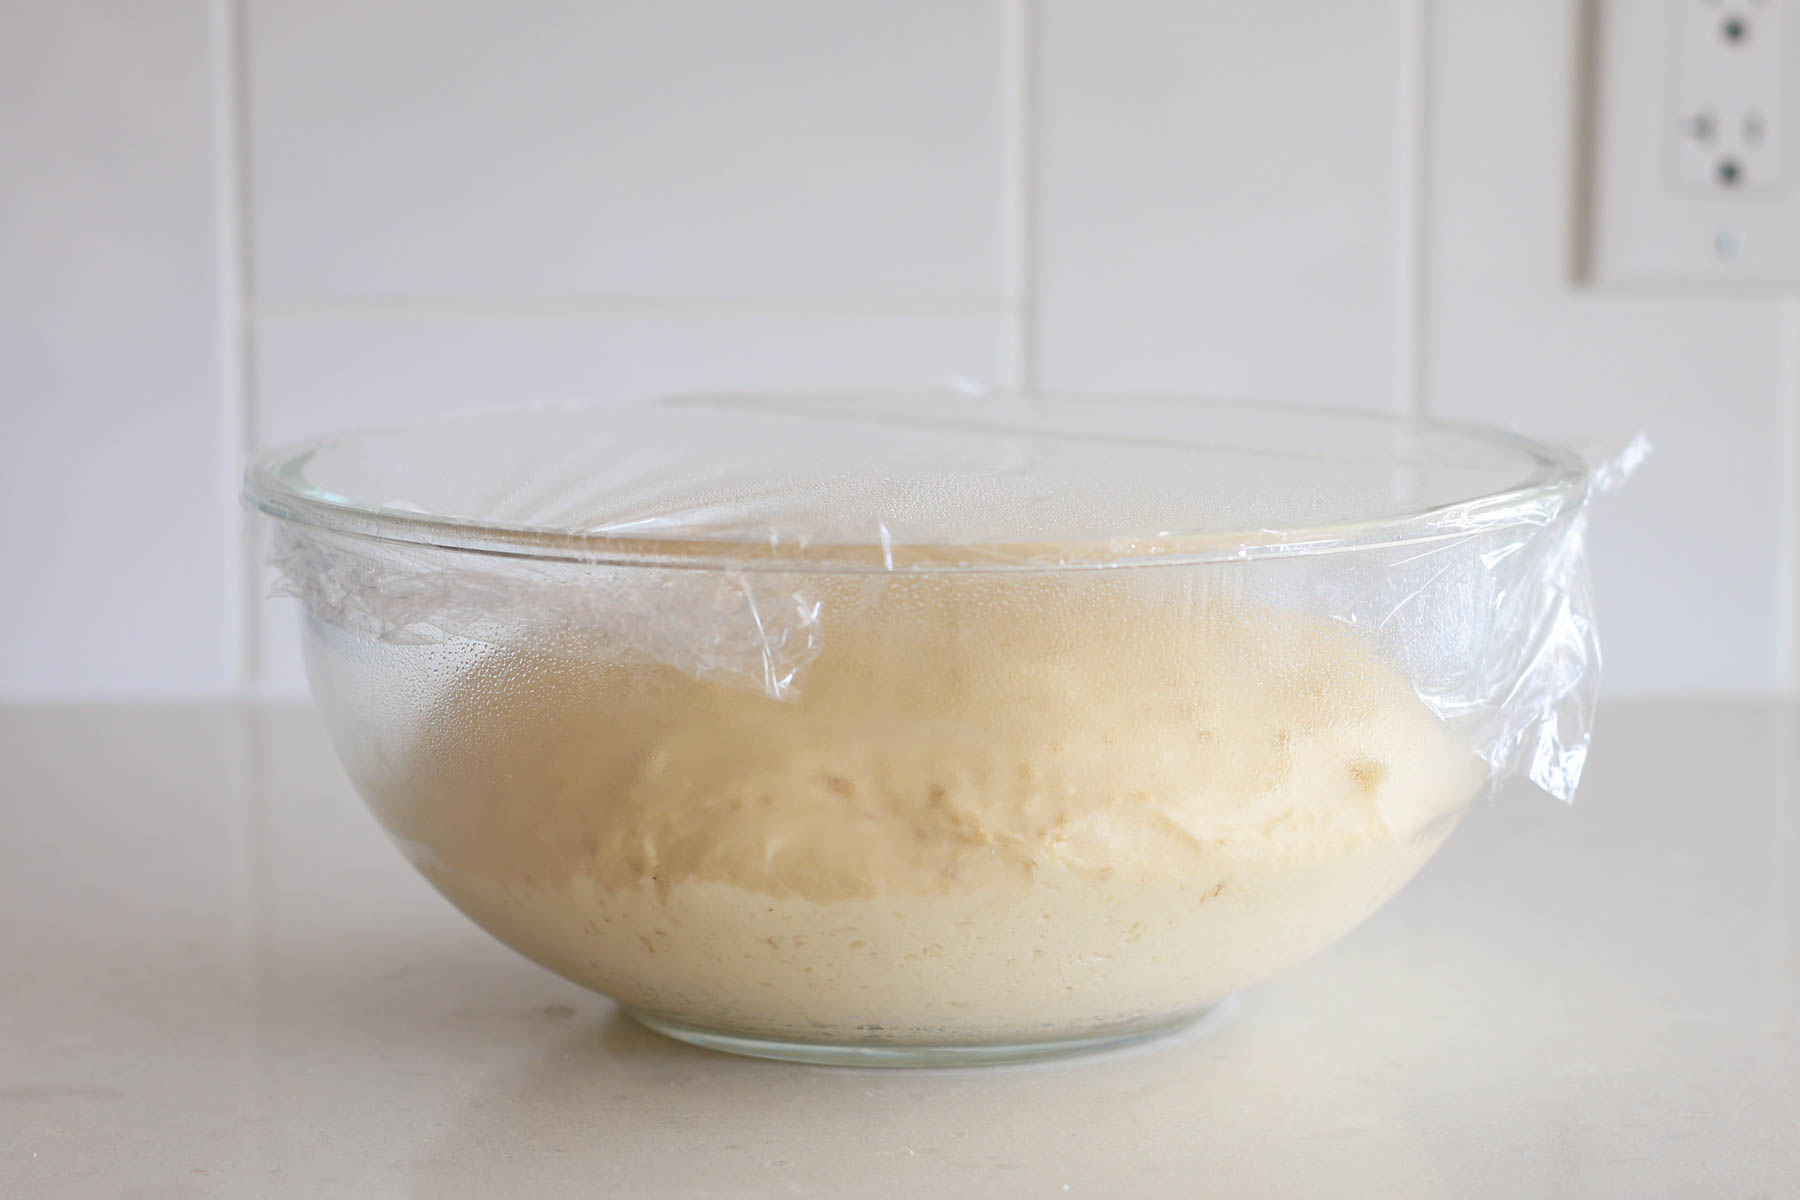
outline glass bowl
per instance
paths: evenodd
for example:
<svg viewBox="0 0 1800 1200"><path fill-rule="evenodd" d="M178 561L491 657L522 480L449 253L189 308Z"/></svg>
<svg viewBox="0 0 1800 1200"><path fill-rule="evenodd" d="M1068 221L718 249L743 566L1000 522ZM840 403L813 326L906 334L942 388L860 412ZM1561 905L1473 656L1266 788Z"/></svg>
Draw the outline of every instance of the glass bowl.
<svg viewBox="0 0 1800 1200"><path fill-rule="evenodd" d="M911 1064L1000 1061L1105 1045L1172 1028L1336 940L1380 906L1435 853L1475 795L1513 769L1566 798L1580 773L1597 663L1582 555L1589 472L1575 456L1494 430L1338 411L1199 401L934 393L853 397L720 395L642 405L539 408L326 438L266 456L251 469L246 495L276 521L281 588L304 601L308 677L339 754L378 819L425 878L497 939L674 1037L720 1049L802 1061Z"/></svg>

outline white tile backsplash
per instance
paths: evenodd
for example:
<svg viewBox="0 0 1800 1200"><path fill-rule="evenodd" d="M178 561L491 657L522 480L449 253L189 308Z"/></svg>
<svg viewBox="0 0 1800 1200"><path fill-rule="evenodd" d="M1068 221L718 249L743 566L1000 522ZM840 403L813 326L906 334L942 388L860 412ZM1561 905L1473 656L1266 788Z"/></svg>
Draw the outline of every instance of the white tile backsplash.
<svg viewBox="0 0 1800 1200"><path fill-rule="evenodd" d="M1596 510L1595 561L1613 693L1774 690L1795 548L1796 448L1776 435L1796 407L1800 305L1775 297L1598 291L1571 280L1579 0L1277 0L1250 6L1159 0L681 0L645 5L616 0L72 0L0 7L0 401L23 454L0 478L8 558L25 582L0 589L0 695L300 689L290 605L251 606L253 653L237 652L232 484L241 420L264 446L328 428L531 400L717 387L827 387L1035 377L1050 387L1229 393L1390 408L1408 403L1564 438L1651 432L1661 448L1637 481ZM243 116L245 209L220 210L235 181L221 134ZM239 295L253 320L248 394L230 370ZM250 235L243 279L232 272L230 224L241 217Z"/></svg>
<svg viewBox="0 0 1800 1200"><path fill-rule="evenodd" d="M258 294L266 298L654 295L992 295L1001 289L1000 7L966 0L671 0L648 3L542 0L255 0L250 17Z"/></svg>
<svg viewBox="0 0 1800 1200"><path fill-rule="evenodd" d="M224 690L234 679L231 528L221 376L211 6L203 0L134 4L73 1L9 5L0 10L0 393L10 462L0 473L0 544L6 565L0 571L0 695L75 695Z"/></svg>
<svg viewBox="0 0 1800 1200"><path fill-rule="evenodd" d="M1008 321L1002 316L823 315L647 316L469 316L280 317L263 321L256 362L263 441L271 445L340 427L383 423L530 402L568 400L625 401L677 391L736 388L862 388L941 384L957 379L993 384L1003 376ZM263 689L282 696L305 691L297 638L297 605L285 600L269 610L260 652Z"/></svg>
<svg viewBox="0 0 1800 1200"><path fill-rule="evenodd" d="M260 440L267 446L345 426L391 423L460 411L569 400L628 401L676 391L736 388L850 388L944 383L958 377L990 384L1001 378L1007 319L1002 316L846 315L618 316L468 315L272 317L261 322L257 353Z"/></svg>
<svg viewBox="0 0 1800 1200"><path fill-rule="evenodd" d="M1401 0L1199 5L1188 0L1044 0L1039 27L1038 89L1042 119L1036 154L1041 379L1052 387L1200 391L1374 407L1392 406L1398 393L1400 135L1403 50Z"/></svg>
<svg viewBox="0 0 1800 1200"><path fill-rule="evenodd" d="M1427 400L1435 414L1485 420L1564 439L1620 438L1642 428L1659 449L1629 486L1594 509L1593 570L1610 687L1625 691L1758 691L1777 686L1778 575L1783 447L1776 436L1784 377L1781 301L1768 295L1629 293L1570 288L1569 241L1575 198L1567 115L1575 107L1571 80L1543 78L1533 89L1517 86L1543 62L1574 58L1575 13L1562 0L1518 0L1504 5L1443 5L1434 22L1430 213Z"/></svg>

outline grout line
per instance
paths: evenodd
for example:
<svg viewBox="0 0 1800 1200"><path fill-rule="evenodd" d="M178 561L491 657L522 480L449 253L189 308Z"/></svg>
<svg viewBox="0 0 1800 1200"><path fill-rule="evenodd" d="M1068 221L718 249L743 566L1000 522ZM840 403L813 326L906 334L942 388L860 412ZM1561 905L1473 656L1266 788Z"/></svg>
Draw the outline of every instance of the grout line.
<svg viewBox="0 0 1800 1200"><path fill-rule="evenodd" d="M213 196L217 225L215 276L221 443L220 483L226 523L226 570L224 584L227 600L223 646L233 692L241 692L247 683L244 653L247 580L241 562L246 523L237 495L243 416L241 397L241 324L243 320L239 282L241 244L238 227L237 171L235 158L236 108L234 61L235 28L231 12L233 0L215 0L211 6L212 53L210 59L213 126Z"/></svg>
<svg viewBox="0 0 1800 1200"><path fill-rule="evenodd" d="M1784 885L1788 874L1782 869L1792 858L1800 828L1791 817L1797 757L1792 736L1792 701L1800 695L1800 293L1788 292L1778 304L1780 362L1778 367L1777 454L1776 600L1775 660L1777 696L1791 703L1775 713L1773 779L1774 785L1769 844L1772 880ZM1774 944L1791 945L1793 941L1787 887L1773 886L1769 897L1776 928L1786 935Z"/></svg>
<svg viewBox="0 0 1800 1200"><path fill-rule="evenodd" d="M1603 68L1600 58L1600 0L1577 0L1574 6L1573 57L1568 66L1574 94L1568 150L1569 190L1565 274L1568 287L1592 286L1596 283L1593 259L1600 76Z"/></svg>
<svg viewBox="0 0 1800 1200"><path fill-rule="evenodd" d="M665 317L731 318L740 317L943 317L1010 315L1019 309L1013 298L999 295L947 293L932 295L831 295L758 297L745 295L606 295L429 297L398 295L251 301L252 316L259 319L428 318L509 319L624 317L654 318Z"/></svg>
<svg viewBox="0 0 1800 1200"><path fill-rule="evenodd" d="M1398 203L1396 360L1399 374L1395 407L1403 414L1416 417L1426 415L1430 408L1428 392L1429 333L1426 301L1429 222L1427 168L1430 128L1430 0L1406 0L1400 11L1401 72L1400 77L1399 188Z"/></svg>
<svg viewBox="0 0 1800 1200"><path fill-rule="evenodd" d="M231 515L232 612L231 629L234 686L240 696L249 690L259 676L259 630L263 614L257 587L259 577L256 526L238 494L243 467L256 445L254 389L254 319L251 276L251 214L248 169L249 145L245 0L214 0L214 17L220 45L216 60L221 230L222 366L225 407L227 510Z"/></svg>
<svg viewBox="0 0 1800 1200"><path fill-rule="evenodd" d="M1037 98L1038 16L1036 0L1009 0L1004 7L1003 116L1003 287L1014 303L1003 362L1008 384L1018 391L1031 391L1039 385L1039 366L1037 290Z"/></svg>
<svg viewBox="0 0 1800 1200"><path fill-rule="evenodd" d="M1789 294L1780 302L1781 348L1779 415L1779 502L1777 518L1777 599L1776 662L1779 690L1790 697L1800 693L1800 296Z"/></svg>

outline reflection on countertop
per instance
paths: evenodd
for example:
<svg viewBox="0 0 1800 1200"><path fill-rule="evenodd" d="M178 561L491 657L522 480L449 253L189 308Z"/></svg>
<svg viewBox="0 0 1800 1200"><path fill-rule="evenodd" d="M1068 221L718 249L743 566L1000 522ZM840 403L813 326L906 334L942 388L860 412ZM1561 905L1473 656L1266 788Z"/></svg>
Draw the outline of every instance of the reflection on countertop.
<svg viewBox="0 0 1800 1200"><path fill-rule="evenodd" d="M5 983L0 1015L0 1194L28 1196L1101 1195L1788 1195L1800 1165L1800 709L1772 703L1612 704L1605 709L1584 794L1572 809L1518 789L1480 807L1418 881L1343 944L1242 998L1228 1021L1115 1053L1019 1067L909 1073L812 1068L724 1057L663 1040L486 938L415 877L353 797L310 709L248 706L49 706L0 708L0 780L13 823L0 847Z"/></svg>

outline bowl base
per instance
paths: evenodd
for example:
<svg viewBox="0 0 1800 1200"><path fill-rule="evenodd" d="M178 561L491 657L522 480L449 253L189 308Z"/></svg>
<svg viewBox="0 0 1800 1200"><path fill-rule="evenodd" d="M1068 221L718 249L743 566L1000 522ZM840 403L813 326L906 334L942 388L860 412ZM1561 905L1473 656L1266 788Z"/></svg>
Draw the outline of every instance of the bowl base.
<svg viewBox="0 0 1800 1200"><path fill-rule="evenodd" d="M625 1007L625 1013L648 1029L675 1040L706 1049L745 1056L806 1064L870 1068L947 1067L997 1065L1071 1056L1122 1047L1199 1025L1212 1027L1234 1007L1231 996L1219 1002L1160 1020L1076 1036L1034 1041L982 1043L908 1044L872 1042L811 1042L711 1030L665 1016Z"/></svg>

